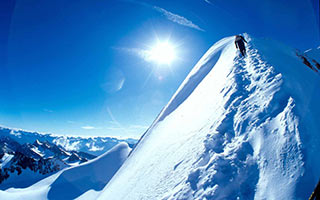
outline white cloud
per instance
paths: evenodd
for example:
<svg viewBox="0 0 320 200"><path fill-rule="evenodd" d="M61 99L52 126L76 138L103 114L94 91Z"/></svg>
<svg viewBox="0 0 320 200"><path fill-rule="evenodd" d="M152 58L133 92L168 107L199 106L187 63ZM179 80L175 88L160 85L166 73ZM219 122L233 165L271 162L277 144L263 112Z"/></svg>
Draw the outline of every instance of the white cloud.
<svg viewBox="0 0 320 200"><path fill-rule="evenodd" d="M90 126L84 126L80 128L88 130L98 129L96 127Z"/></svg>
<svg viewBox="0 0 320 200"><path fill-rule="evenodd" d="M205 30L201 28L197 25L195 24L191 21L182 16L175 14L164 9L160 7L154 6L153 9L161 13L169 20L178 24L185 26L201 31L205 31Z"/></svg>
<svg viewBox="0 0 320 200"><path fill-rule="evenodd" d="M205 31L205 30L201 28L197 25L195 24L191 21L182 16L176 14L166 10L160 7L151 5L146 3L134 0L125 0L128 2L134 3L145 7L150 8L156 11L161 13L169 20L178 24L185 26L201 31ZM206 2L211 4L212 3L208 0L205 0Z"/></svg>
<svg viewBox="0 0 320 200"><path fill-rule="evenodd" d="M115 49L128 52L129 53L137 56L148 62L150 62L152 60L151 57L151 52L148 50L141 49L137 48L126 48L124 47L120 48L116 47Z"/></svg>

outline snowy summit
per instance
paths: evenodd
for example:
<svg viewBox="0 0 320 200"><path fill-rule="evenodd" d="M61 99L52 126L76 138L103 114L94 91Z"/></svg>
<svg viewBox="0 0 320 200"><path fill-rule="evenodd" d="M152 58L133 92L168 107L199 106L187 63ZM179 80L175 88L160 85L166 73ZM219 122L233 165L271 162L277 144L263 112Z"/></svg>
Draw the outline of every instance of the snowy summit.
<svg viewBox="0 0 320 200"><path fill-rule="evenodd" d="M319 104L320 94L319 90L320 78L315 65L315 70L309 69L295 50L275 41L264 39L256 39L245 34L247 42L247 57L241 57L235 47L234 36L224 38L211 47L196 65L167 105L142 138L127 160L101 193L99 199L127 200L158 199L258 199L307 199L312 192L320 176L320 162L318 155L320 148L319 131L320 108Z"/></svg>

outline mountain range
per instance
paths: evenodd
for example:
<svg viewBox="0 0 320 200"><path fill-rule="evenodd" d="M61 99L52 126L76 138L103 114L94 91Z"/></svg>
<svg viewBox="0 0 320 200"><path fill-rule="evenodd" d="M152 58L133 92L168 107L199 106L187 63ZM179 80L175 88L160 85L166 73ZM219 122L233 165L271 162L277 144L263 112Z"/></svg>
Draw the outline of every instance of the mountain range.
<svg viewBox="0 0 320 200"><path fill-rule="evenodd" d="M35 132L31 132L6 128L0 128L0 189L4 190L10 188L10 187L21 188L27 187L65 168L78 165L93 159L109 150L109 149L117 144L125 141L132 146L136 143L134 139L119 140L115 138L105 137L84 138L80 137L70 137L56 136L48 134L42 134Z"/></svg>

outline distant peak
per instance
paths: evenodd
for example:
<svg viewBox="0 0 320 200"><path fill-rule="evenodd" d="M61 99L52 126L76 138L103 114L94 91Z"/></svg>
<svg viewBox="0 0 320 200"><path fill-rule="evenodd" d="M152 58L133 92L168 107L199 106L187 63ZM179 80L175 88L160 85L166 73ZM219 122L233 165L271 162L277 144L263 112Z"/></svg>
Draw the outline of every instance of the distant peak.
<svg viewBox="0 0 320 200"><path fill-rule="evenodd" d="M35 144L38 145L42 145L42 143L37 139L36 138Z"/></svg>

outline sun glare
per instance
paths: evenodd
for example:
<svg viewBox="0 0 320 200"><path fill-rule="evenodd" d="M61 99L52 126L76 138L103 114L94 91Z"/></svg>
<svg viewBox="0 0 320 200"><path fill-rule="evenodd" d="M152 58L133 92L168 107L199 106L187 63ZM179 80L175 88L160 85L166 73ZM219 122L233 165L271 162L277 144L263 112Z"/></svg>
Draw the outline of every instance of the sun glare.
<svg viewBox="0 0 320 200"><path fill-rule="evenodd" d="M169 65L173 62L176 57L175 50L174 46L172 45L168 42L159 42L151 49L150 54L150 59L159 64L165 64Z"/></svg>

